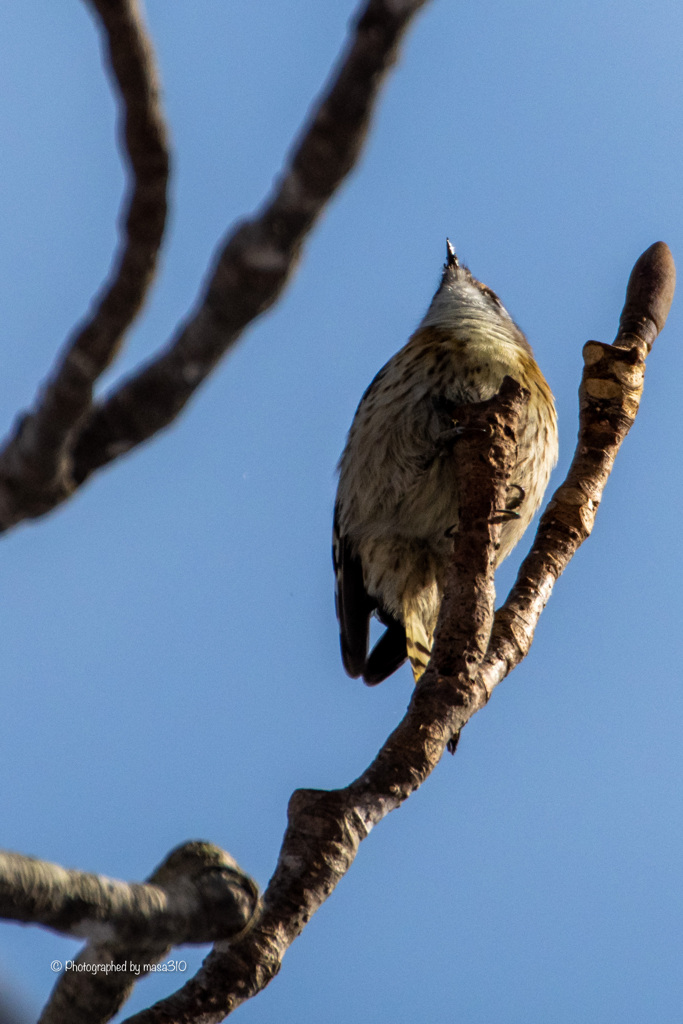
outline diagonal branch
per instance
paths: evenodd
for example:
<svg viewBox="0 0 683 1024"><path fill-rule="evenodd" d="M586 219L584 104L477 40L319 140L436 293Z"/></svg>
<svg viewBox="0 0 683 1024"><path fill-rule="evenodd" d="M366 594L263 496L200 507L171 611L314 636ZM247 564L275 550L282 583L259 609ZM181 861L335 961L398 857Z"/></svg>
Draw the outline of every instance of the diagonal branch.
<svg viewBox="0 0 683 1024"><path fill-rule="evenodd" d="M516 425L528 393L507 377L499 394L489 401L458 409L458 423L471 428L459 441L457 471L460 496L459 523L432 660L414 695L406 715L362 776L345 789L333 791L298 790L292 796L288 810L289 821L277 867L263 898L263 911L247 935L228 947L221 942L208 957L199 973L171 998L130 1019L140 1024L200 1021L204 1024L218 1021L263 988L278 972L284 953L349 868L361 842L377 822L411 795L438 764L449 739L488 700L483 686L475 684L478 665L485 653L493 619L494 598L493 575L501 524L495 510L505 507L508 481L516 459ZM457 650L451 649L450 640L456 636L464 641Z"/></svg>
<svg viewBox="0 0 683 1024"><path fill-rule="evenodd" d="M111 274L94 302L94 309L68 340L52 374L38 396L35 409L21 418L0 454L0 528L6 528L24 518L42 514L70 495L74 487L71 471L71 450L74 432L91 406L93 385L116 354L124 334L140 310L153 279L166 219L166 192L169 169L166 130L159 101L159 88L153 54L136 0L87 0L99 16L121 108L121 134L132 178L122 217L121 238Z"/></svg>
<svg viewBox="0 0 683 1024"><path fill-rule="evenodd" d="M198 387L253 320L273 305L296 268L303 244L321 212L359 158L381 85L396 58L398 45L412 18L428 0L368 0L355 24L351 38L330 83L312 113L270 198L254 216L239 223L218 255L195 312L164 351L117 388L91 412L74 449L74 477L78 485L93 472L139 444L172 422Z"/></svg>
<svg viewBox="0 0 683 1024"><path fill-rule="evenodd" d="M430 663L403 719L364 774L345 789L330 791L298 790L290 798L287 827L276 870L263 897L261 913L247 935L233 944L219 943L196 976L172 996L130 1019L131 1024L213 1024L266 986L279 969L283 954L351 866L360 843L377 823L421 785L439 761L448 742L487 701L493 688L526 654L537 621L555 581L590 530L613 460L635 417L643 387L644 358L664 324L673 296L675 273L672 256L664 243L656 243L639 258L631 274L617 338L613 346L590 341L584 348L585 370L580 392L580 426L577 452L566 482L558 489L541 521L538 536L507 602L493 620L493 554L496 541L495 509L505 507L506 485L514 450L514 431L523 395L519 387L508 382L492 402L472 407L472 417L495 417L494 440L481 439L481 430L463 439L457 466L463 505L451 569Z"/></svg>
<svg viewBox="0 0 683 1024"><path fill-rule="evenodd" d="M645 251L636 262L628 282L625 304L620 319L618 332L613 346L590 340L584 347L584 369L579 392L580 422L577 448L565 482L556 490L541 519L532 549L520 568L517 579L505 603L496 614L490 647L482 667L481 678L489 694L528 653L538 620L557 579L584 540L590 535L603 491L619 448L635 420L643 388L646 357L666 321L675 289L675 266L668 245L658 241Z"/></svg>

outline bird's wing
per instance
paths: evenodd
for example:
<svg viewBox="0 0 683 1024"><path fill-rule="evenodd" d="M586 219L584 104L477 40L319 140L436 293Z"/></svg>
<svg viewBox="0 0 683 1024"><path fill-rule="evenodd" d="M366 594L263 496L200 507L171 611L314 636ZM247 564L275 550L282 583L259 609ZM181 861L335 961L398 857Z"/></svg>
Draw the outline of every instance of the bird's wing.
<svg viewBox="0 0 683 1024"><path fill-rule="evenodd" d="M354 678L363 674L367 655L370 616L377 603L368 595L364 585L362 567L360 559L352 553L348 539L339 532L338 516L335 510L333 537L333 559L336 581L335 599L337 615L339 622L342 660L347 673Z"/></svg>
<svg viewBox="0 0 683 1024"><path fill-rule="evenodd" d="M382 609L378 610L380 619L387 628L368 656L369 630L370 616L377 607L377 601L368 595L364 584L361 560L353 554L348 539L340 532L338 516L335 511L333 535L333 559L336 581L335 603L339 623L342 660L347 673L354 678L361 676L368 685L376 685L397 670L407 657L405 631L402 623Z"/></svg>

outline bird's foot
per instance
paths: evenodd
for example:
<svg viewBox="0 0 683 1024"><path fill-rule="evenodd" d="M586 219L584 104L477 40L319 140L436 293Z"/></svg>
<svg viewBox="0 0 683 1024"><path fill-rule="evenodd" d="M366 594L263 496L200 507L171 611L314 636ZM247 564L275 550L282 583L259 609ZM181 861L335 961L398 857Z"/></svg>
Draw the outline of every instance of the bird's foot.
<svg viewBox="0 0 683 1024"><path fill-rule="evenodd" d="M508 500L505 508L495 510L492 522L497 523L506 522L521 519L520 514L517 510L521 505L526 495L525 489L519 485L515 484L511 484L508 489L509 493ZM509 492L517 492L512 494Z"/></svg>

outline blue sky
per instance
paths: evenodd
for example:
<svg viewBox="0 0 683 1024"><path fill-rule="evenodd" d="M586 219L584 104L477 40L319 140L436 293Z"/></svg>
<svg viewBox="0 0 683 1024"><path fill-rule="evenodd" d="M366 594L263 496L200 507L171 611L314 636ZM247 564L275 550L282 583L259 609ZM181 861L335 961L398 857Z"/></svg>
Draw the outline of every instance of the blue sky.
<svg viewBox="0 0 683 1024"><path fill-rule="evenodd" d="M218 842L265 886L274 866L293 788L342 786L362 771L405 710L413 685L407 668L373 691L346 678L339 660L329 545L336 463L360 394L421 318L439 278L447 234L477 277L493 288L526 332L558 400L561 454L551 485L558 486L574 449L582 343L613 340L630 266L660 237L683 257L683 81L680 73L683 9L672 0L490 3L432 1L413 28L381 103L363 160L317 227L282 303L253 326L173 428L90 482L71 503L3 539L0 597L3 712L0 717L2 846L70 866L133 880L143 879L174 845L194 837ZM316 1022L539 1024L679 1022L683 997L681 941L682 752L680 533L681 303L677 301L649 360L642 409L607 487L594 532L555 589L528 659L466 728L456 758L446 757L422 789L375 830L346 877L286 956L280 976L238 1014L245 1023ZM100 62L98 39L84 3L26 0L3 11L0 122L0 305L3 327L0 415L5 430L30 402L69 329L84 314L110 263L123 179L114 137L114 106ZM108 384L164 343L193 303L216 245L235 220L259 205L340 48L354 6L297 0L146 0L175 148L171 220L159 280ZM51 988L50 960L74 956L79 944L33 928L0 926L1 978L35 1012ZM127 1013L171 991L166 978L141 983ZM499 595L510 585L528 537L498 574ZM206 950L182 951L193 968Z"/></svg>

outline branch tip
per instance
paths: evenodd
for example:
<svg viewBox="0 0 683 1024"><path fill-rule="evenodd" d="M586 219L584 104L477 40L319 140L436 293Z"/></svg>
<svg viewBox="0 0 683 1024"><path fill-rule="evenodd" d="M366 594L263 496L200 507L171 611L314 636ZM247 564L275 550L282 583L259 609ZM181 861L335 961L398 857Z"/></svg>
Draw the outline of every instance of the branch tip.
<svg viewBox="0 0 683 1024"><path fill-rule="evenodd" d="M644 251L635 263L627 285L625 302L619 323L619 330L614 344L618 347L626 347L628 336L634 336L646 344L648 351L665 325L675 292L676 270L672 254L667 244L659 240Z"/></svg>

